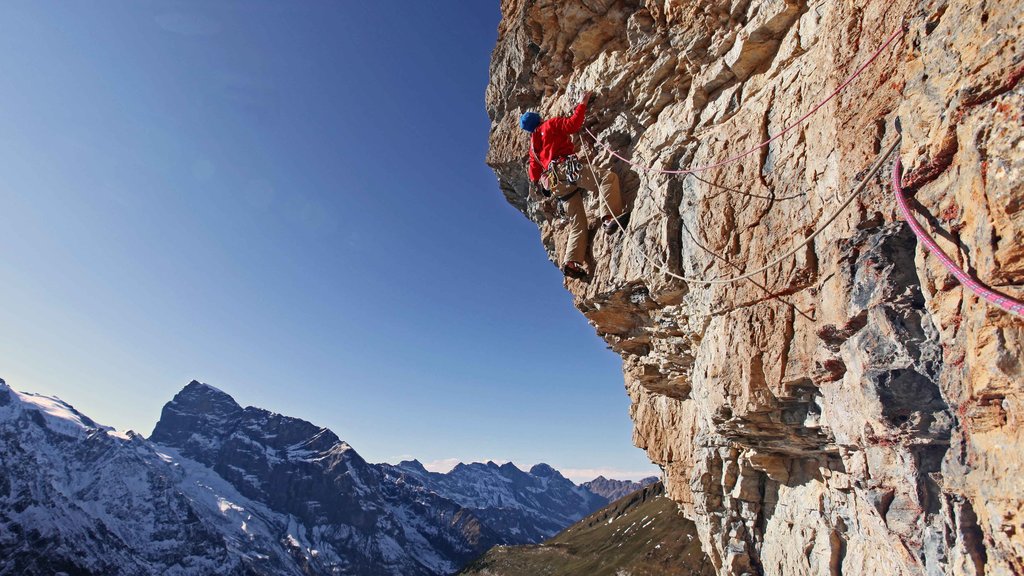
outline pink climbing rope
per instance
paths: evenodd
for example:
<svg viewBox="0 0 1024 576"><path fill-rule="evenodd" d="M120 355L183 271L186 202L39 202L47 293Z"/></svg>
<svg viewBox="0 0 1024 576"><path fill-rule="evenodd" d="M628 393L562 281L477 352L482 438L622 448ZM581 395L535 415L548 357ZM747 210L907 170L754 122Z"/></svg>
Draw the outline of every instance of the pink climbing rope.
<svg viewBox="0 0 1024 576"><path fill-rule="evenodd" d="M982 284L953 262L916 220L911 211L902 187L902 164L898 155L893 166L892 181L893 189L901 212L904 218L910 226L920 242L958 279L960 283L981 298L1002 309L1020 317L1024 317L1024 302L996 292Z"/></svg>
<svg viewBox="0 0 1024 576"><path fill-rule="evenodd" d="M869 59L865 62L835 90L827 97L812 108L804 115L775 135L763 142L749 149L718 162L709 165L698 167L693 167L683 170L663 170L641 165L621 155L602 142L587 127L586 131L595 142L604 148L615 157L643 171L667 174L690 174L704 171L726 165L746 157L775 141L801 124L839 94L852 82L895 41L907 32L902 22L897 29L875 52Z"/></svg>

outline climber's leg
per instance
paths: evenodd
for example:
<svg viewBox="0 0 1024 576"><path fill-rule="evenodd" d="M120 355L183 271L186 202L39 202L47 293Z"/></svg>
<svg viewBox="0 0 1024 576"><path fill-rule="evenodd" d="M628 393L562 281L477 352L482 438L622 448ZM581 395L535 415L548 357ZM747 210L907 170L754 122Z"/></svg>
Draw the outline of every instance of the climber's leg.
<svg viewBox="0 0 1024 576"><path fill-rule="evenodd" d="M629 221L629 213L624 212L618 176L615 172L609 170L604 172L598 187L598 192L601 199L599 207L602 223L602 227L606 233L613 233L625 228Z"/></svg>
<svg viewBox="0 0 1024 576"><path fill-rule="evenodd" d="M599 186L599 194L603 200L601 203L601 211L602 219L622 215L623 209L618 175L614 172L609 170L604 173Z"/></svg>
<svg viewBox="0 0 1024 576"><path fill-rule="evenodd" d="M572 261L582 264L585 260L588 236L588 226L582 194L576 191L563 201L568 222L568 234L567 247L562 261L567 262Z"/></svg>

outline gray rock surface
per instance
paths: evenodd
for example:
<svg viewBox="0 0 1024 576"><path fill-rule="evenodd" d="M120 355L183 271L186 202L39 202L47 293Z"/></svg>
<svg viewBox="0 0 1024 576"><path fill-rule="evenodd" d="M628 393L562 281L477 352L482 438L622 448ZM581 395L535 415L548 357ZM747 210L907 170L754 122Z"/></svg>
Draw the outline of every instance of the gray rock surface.
<svg viewBox="0 0 1024 576"><path fill-rule="evenodd" d="M714 164L776 135L835 90L906 20L908 32L808 121L740 161L685 177L646 172L588 148L599 167L617 172L633 215L625 235L607 236L592 226L588 281L566 281L577 308L622 358L636 444L664 469L667 491L696 523L705 550L721 574L1024 574L1024 432L1018 415L1024 413L1023 323L965 292L932 256L925 255L897 213L884 168L845 211L805 248L748 280L718 286L671 277L728 278L768 264L801 242L836 210L885 147L895 140L894 120L901 117L904 137L899 148L918 210L945 249L984 282L1020 299L1024 280L1024 94L1024 27L1016 3L915 0L815 3L798 0L504 0L486 100L492 122L488 161L506 198L538 225L541 242L557 264L567 235L549 203L529 198L525 171L527 140L516 120L528 108L547 116L567 114L585 91L595 93L586 125L604 142L643 165L669 170ZM596 214L596 199L587 197L588 214Z"/></svg>

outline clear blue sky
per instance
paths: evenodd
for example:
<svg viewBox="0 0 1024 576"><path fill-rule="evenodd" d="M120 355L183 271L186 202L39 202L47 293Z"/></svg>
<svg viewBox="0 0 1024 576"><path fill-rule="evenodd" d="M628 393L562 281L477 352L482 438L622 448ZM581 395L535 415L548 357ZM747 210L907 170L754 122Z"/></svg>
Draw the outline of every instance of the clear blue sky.
<svg viewBox="0 0 1024 576"><path fill-rule="evenodd" d="M506 460L524 467L543 460L561 469L612 469L625 478L657 472L634 446L619 362L575 309L555 267L547 261L534 226L505 202L485 159L489 124L482 101L499 17L498 1L82 2L11 0L0 3L0 376L17 389L59 396L102 423L149 434L164 403L193 377L223 389L244 405L255 405L330 427L370 461Z"/></svg>

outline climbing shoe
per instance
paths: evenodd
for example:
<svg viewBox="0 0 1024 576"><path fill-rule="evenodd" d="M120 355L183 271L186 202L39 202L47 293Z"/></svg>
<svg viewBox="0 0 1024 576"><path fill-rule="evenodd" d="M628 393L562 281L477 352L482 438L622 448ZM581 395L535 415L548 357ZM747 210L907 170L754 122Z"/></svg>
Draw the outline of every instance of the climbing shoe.
<svg viewBox="0 0 1024 576"><path fill-rule="evenodd" d="M625 213L615 218L608 216L605 217L602 223L602 227L605 233L610 235L625 229L628 225L630 215L629 213Z"/></svg>
<svg viewBox="0 0 1024 576"><path fill-rule="evenodd" d="M563 274L568 277L580 280L587 278L587 273L583 265L575 261L567 261L562 268Z"/></svg>

